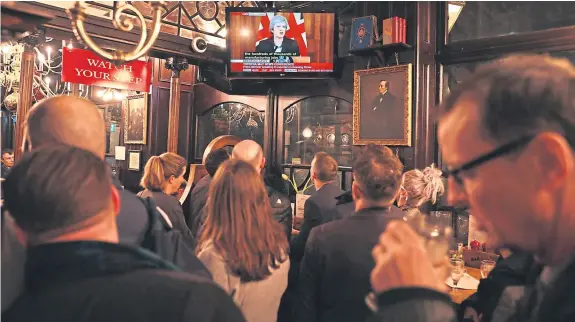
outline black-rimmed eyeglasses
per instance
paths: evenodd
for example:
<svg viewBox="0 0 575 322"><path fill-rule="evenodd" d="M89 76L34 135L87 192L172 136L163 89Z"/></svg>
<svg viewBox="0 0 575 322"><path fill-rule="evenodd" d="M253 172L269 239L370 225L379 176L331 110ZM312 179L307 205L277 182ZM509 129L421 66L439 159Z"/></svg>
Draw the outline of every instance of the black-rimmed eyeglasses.
<svg viewBox="0 0 575 322"><path fill-rule="evenodd" d="M528 144L536 135L530 135L528 136L524 136L518 139L514 140L495 149L472 160L455 169L448 170L446 174L447 178L452 177L458 185L463 186L463 179L461 175L463 172L468 171L483 164L487 162L515 151L520 148Z"/></svg>

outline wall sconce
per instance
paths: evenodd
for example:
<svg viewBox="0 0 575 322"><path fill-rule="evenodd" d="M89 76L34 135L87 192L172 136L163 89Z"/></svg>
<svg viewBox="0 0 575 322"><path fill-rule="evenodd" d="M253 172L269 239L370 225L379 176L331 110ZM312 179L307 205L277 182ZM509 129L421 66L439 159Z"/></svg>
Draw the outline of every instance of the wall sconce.
<svg viewBox="0 0 575 322"><path fill-rule="evenodd" d="M448 33L450 32L458 18L461 12L465 5L465 1L448 1Z"/></svg>
<svg viewBox="0 0 575 322"><path fill-rule="evenodd" d="M139 22L142 31L140 40L136 48L129 52L125 52L121 50L115 50L111 52L103 49L95 43L85 29L84 22L86 15L85 9L79 1L75 1L74 6L67 10L69 16L72 21L72 26L74 33L79 41L83 42L87 47L105 59L112 61L116 65L135 60L141 57L147 53L153 45L158 37L162 23L162 17L167 10L166 8L165 1L149 1L152 8L152 32L148 40L146 22L140 11L135 8L132 4L126 3L119 7L117 1L114 1L113 10L113 23L115 28L127 32L133 30L134 24L130 17L122 17L125 11L133 12L136 16Z"/></svg>

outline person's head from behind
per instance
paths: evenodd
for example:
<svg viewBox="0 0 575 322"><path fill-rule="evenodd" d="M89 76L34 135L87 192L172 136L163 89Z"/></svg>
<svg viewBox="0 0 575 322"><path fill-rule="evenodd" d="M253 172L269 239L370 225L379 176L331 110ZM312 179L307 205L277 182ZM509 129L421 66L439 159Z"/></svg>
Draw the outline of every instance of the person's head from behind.
<svg viewBox="0 0 575 322"><path fill-rule="evenodd" d="M95 104L88 100L74 96L56 96L42 100L34 105L31 109L27 117L26 124L26 137L29 149L34 149L53 144L64 144L81 148L89 151L104 159L106 148L106 135L105 124L101 114Z"/></svg>
<svg viewBox="0 0 575 322"><path fill-rule="evenodd" d="M270 21L269 27L270 31L274 37L275 38L283 38L285 35L287 29L288 23L287 19L284 17L280 15L275 15Z"/></svg>
<svg viewBox="0 0 575 322"><path fill-rule="evenodd" d="M400 188L403 166L397 157L388 147L378 147L373 145L369 145L364 149L360 155L355 158L353 166L353 173L354 181L352 185L352 195L355 202L356 211L366 208L373 207L390 207L396 199Z"/></svg>
<svg viewBox="0 0 575 322"><path fill-rule="evenodd" d="M317 189L321 188L322 185L333 182L336 178L338 169L338 164L336 160L331 156L327 153L323 152L318 152L315 156L311 163L311 177Z"/></svg>
<svg viewBox="0 0 575 322"><path fill-rule="evenodd" d="M209 196L206 207L207 216L203 231L198 242L199 251L210 241L222 255L233 273L241 277L242 281L262 280L270 274L270 267L278 267L279 263L285 261L288 249L288 245L283 229L280 224L273 220L266 190L259 174L250 164L240 160L228 160L218 169L209 189Z"/></svg>
<svg viewBox="0 0 575 322"><path fill-rule="evenodd" d="M575 203L572 197L575 192L575 162L573 154L575 139L575 68L568 60L534 55L520 55L508 57L480 67L468 81L460 85L444 102L443 108L444 112L439 122L438 137L444 161L451 169L448 174L448 204L469 206L471 214L505 245L518 247L536 254L546 262L556 262L557 258L568 258L566 254L558 254L567 246L558 244L570 240L575 221Z"/></svg>
<svg viewBox="0 0 575 322"><path fill-rule="evenodd" d="M250 140L243 140L234 146L232 153L232 159L239 160L249 163L259 174L265 166L265 159L262 148L257 142Z"/></svg>
<svg viewBox="0 0 575 322"><path fill-rule="evenodd" d="M182 157L174 153L168 152L158 156L152 156L145 165L144 173L141 179L140 184L142 187L151 191L162 191L169 195L176 193L184 181L185 183L184 175L186 170L187 164L186 160Z"/></svg>
<svg viewBox="0 0 575 322"><path fill-rule="evenodd" d="M13 150L9 149L3 149L2 152L1 161L4 166L8 168L11 168L14 164L14 155Z"/></svg>
<svg viewBox="0 0 575 322"><path fill-rule="evenodd" d="M429 201L433 204L435 204L440 196L444 193L445 189L441 176L442 172L433 165L427 167L422 171L418 169L409 170L403 174L400 192L397 203L399 207L406 207L413 208L421 206L425 202Z"/></svg>
<svg viewBox="0 0 575 322"><path fill-rule="evenodd" d="M226 150L222 149L216 149L218 150L211 151L208 155L205 162L205 166L208 173L210 177L214 177L215 174L221 164L226 161L229 160L230 156L228 152Z"/></svg>
<svg viewBox="0 0 575 322"><path fill-rule="evenodd" d="M4 205L13 217L19 228L23 231L30 245L57 242L79 240L93 240L109 242L119 242L116 224L116 215L119 210L119 196L112 184L107 164L89 151L65 145L52 145L36 149L24 155L9 173L4 184Z"/></svg>

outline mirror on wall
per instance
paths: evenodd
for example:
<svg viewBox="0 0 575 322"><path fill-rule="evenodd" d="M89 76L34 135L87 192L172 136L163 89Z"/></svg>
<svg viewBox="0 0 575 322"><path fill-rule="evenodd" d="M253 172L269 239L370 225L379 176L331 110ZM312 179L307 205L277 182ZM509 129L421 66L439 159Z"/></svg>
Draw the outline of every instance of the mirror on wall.
<svg viewBox="0 0 575 322"><path fill-rule="evenodd" d="M263 147L264 143L264 132L265 112L243 103L231 102L226 102L217 105L198 116L196 128L197 128L197 136L195 154L195 158L201 158L208 144L215 138L222 135L233 135L245 139L250 139L255 141Z"/></svg>

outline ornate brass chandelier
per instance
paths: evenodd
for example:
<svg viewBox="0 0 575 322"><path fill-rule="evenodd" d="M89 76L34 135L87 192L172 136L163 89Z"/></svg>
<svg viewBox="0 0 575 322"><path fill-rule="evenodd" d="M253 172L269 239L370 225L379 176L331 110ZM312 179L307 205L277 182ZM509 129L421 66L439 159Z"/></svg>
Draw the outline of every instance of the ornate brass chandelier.
<svg viewBox="0 0 575 322"><path fill-rule="evenodd" d="M159 35L162 23L162 17L167 10L166 8L165 1L149 1L152 8L152 19L151 34L149 39L145 20L140 11L135 8L132 4L126 3L118 7L118 2L114 0L113 13L113 23L116 29L128 32L132 30L134 26L131 18L125 16L125 12L131 11L136 16L142 31L140 40L138 44L132 51L128 52L116 49L111 52L102 48L94 42L88 33L86 32L84 23L86 16L85 10L80 1L76 1L73 7L67 10L71 20L74 33L79 40L97 54L117 65L138 59L148 52L155 42Z"/></svg>

